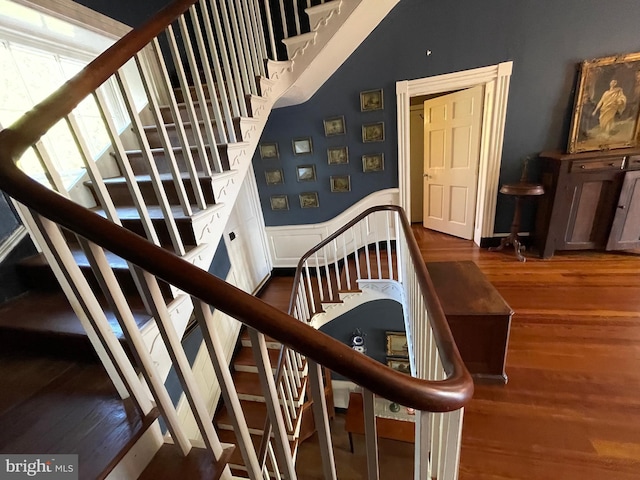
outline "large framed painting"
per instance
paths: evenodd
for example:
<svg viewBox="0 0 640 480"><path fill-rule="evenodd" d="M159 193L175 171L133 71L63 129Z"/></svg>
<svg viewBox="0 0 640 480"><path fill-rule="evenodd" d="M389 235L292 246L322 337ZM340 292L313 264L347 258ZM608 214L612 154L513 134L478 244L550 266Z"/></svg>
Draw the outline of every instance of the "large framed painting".
<svg viewBox="0 0 640 480"><path fill-rule="evenodd" d="M567 149L569 153L603 150L638 146L640 133L640 124L638 120L640 109L640 52L607 57L581 62L569 140Z"/></svg>

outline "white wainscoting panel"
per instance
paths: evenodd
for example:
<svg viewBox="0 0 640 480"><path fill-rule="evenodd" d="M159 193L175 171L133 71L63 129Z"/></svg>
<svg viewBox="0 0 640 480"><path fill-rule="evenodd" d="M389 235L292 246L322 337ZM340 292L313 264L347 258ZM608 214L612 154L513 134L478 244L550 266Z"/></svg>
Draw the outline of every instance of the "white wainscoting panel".
<svg viewBox="0 0 640 480"><path fill-rule="evenodd" d="M266 227L269 248L274 268L283 268L296 267L299 260L303 254L368 208L379 205L399 205L399 192L397 188L374 192L329 221L323 223L270 227Z"/></svg>

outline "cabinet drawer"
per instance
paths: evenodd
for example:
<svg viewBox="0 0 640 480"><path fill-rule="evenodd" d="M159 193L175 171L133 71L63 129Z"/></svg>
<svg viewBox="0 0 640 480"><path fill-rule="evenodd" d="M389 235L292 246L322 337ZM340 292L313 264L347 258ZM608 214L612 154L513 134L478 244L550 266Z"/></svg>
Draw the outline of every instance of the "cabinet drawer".
<svg viewBox="0 0 640 480"><path fill-rule="evenodd" d="M606 159L578 160L573 161L570 170L572 173L588 171L593 171L612 170L621 169L624 161L624 157L616 157L612 158Z"/></svg>
<svg viewBox="0 0 640 480"><path fill-rule="evenodd" d="M640 169L640 155L635 155L637 156L629 156L627 162L627 168L629 169L633 169L635 170Z"/></svg>

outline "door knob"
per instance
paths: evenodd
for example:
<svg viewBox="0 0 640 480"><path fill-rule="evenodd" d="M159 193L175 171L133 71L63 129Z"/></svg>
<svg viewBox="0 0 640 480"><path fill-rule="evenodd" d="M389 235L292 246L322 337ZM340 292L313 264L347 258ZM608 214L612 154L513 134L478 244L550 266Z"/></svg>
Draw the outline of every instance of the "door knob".
<svg viewBox="0 0 640 480"><path fill-rule="evenodd" d="M627 207L624 205L618 205L617 208L621 209L625 209Z"/></svg>
<svg viewBox="0 0 640 480"><path fill-rule="evenodd" d="M423 173L423 177L427 178L431 178L431 176L427 173L425 173L424 175Z"/></svg>

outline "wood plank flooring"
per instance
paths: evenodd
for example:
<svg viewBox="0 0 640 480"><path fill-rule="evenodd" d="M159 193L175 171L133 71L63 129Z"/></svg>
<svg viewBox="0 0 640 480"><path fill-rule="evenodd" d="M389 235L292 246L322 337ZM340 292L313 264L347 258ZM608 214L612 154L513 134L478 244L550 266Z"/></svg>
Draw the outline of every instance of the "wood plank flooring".
<svg viewBox="0 0 640 480"><path fill-rule="evenodd" d="M640 480L640 253L557 252L553 258L545 260L527 252L527 263L519 263L510 249L500 252L489 252L465 241L415 226L414 231L425 261L473 260L514 310L506 367L509 383L505 385L476 384L476 392L465 413L460 474L460 480L585 480L605 478L613 480ZM357 446L355 457L348 453L348 442L338 419L333 423L340 480L366 478ZM263 299L281 308L288 303L291 279L275 277L263 294ZM399 480L412 478L411 455L398 452L403 443L381 448L381 463L387 455L405 455L405 462L393 462L392 479ZM312 440L300 446L299 478L306 480L322 477L308 450L314 448Z"/></svg>

